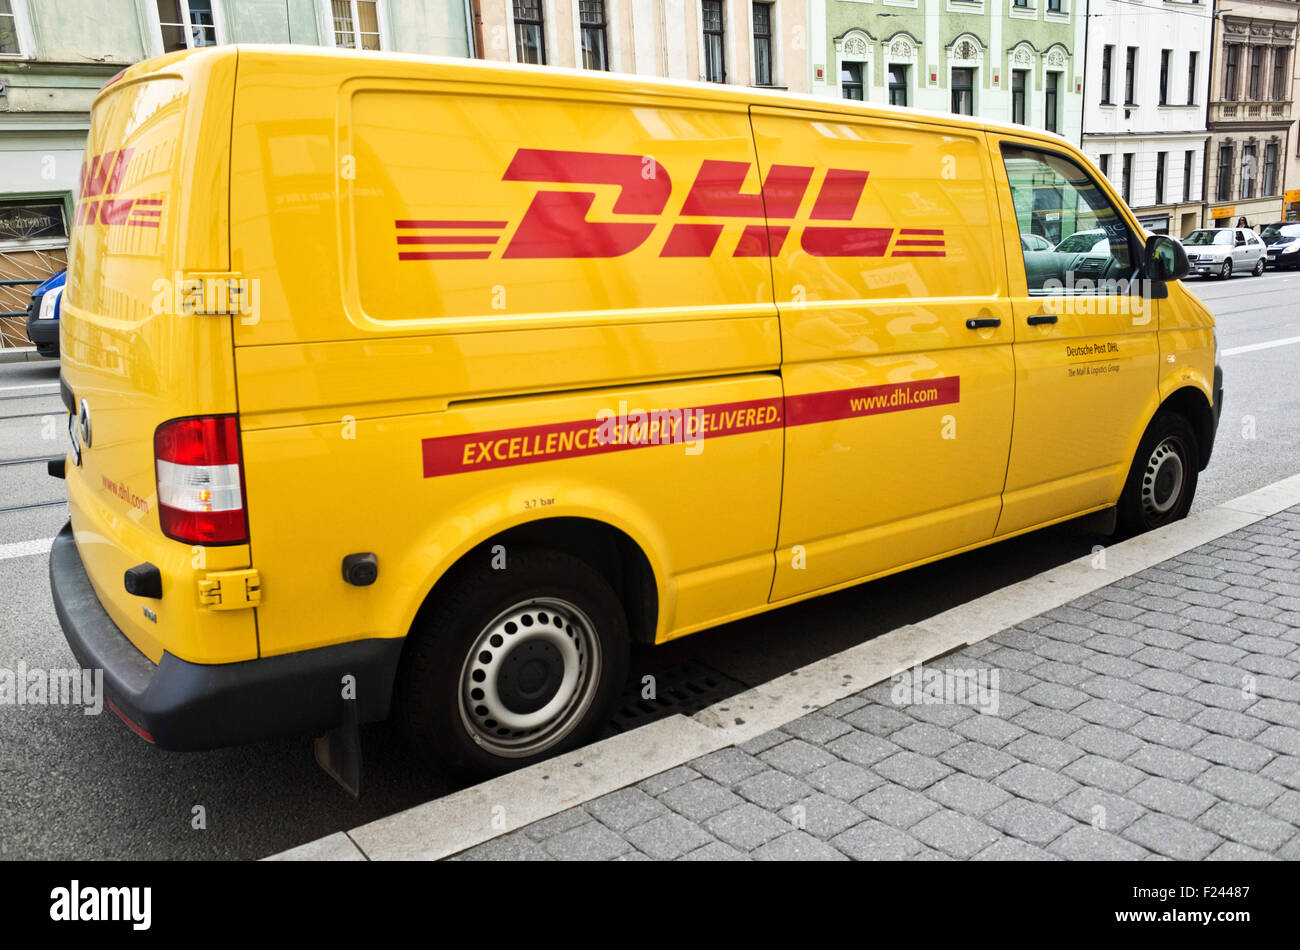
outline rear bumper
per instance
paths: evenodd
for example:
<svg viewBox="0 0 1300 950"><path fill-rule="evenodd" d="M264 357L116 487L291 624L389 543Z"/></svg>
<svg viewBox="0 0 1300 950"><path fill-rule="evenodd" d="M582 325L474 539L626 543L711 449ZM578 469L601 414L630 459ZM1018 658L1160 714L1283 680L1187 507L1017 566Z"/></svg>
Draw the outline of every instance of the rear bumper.
<svg viewBox="0 0 1300 950"><path fill-rule="evenodd" d="M73 654L84 669L102 669L106 700L143 736L163 748L182 750L219 748L283 735L319 734L341 723L343 676L354 676L361 722L386 719L403 640L375 638L261 659L218 665L193 664L166 653L156 666L125 637L104 610L88 578L68 523L54 539L48 564L56 613Z"/></svg>

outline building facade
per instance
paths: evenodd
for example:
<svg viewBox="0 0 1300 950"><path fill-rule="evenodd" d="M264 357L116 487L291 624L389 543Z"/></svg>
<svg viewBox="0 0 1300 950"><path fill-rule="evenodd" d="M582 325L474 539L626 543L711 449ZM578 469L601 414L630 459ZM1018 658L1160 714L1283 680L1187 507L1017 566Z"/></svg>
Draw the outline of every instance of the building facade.
<svg viewBox="0 0 1300 950"><path fill-rule="evenodd" d="M1149 232L1182 237L1202 224L1204 198L1204 166L1208 136L1206 121L1214 15L1211 3L1192 0L1151 0L1145 4L1129 0L1090 0L1084 110L1083 150L1103 170Z"/></svg>
<svg viewBox="0 0 1300 950"><path fill-rule="evenodd" d="M825 0L812 6L811 41L814 52L812 90L815 94L968 114L987 119L1025 124L1054 131L1078 143L1082 127L1083 53L1085 42L1086 0Z"/></svg>
<svg viewBox="0 0 1300 950"><path fill-rule="evenodd" d="M173 50L228 43L286 43L463 56L471 51L467 0L98 0L0 0L0 279L29 283L0 285L0 315L22 311L33 284L65 267L68 230L92 101L105 82L129 64ZM16 317L0 317L5 345L25 344L25 331Z"/></svg>
<svg viewBox="0 0 1300 950"><path fill-rule="evenodd" d="M1210 80L1206 164L1207 208L1203 226L1230 226L1243 217L1251 227L1284 219L1285 170L1295 143L1293 86L1298 5L1296 0L1220 0L1215 26L1213 67Z"/></svg>
<svg viewBox="0 0 1300 950"><path fill-rule="evenodd" d="M808 91L806 0L473 0L481 17L482 54L486 59L605 70L651 76L787 89L798 92Z"/></svg>

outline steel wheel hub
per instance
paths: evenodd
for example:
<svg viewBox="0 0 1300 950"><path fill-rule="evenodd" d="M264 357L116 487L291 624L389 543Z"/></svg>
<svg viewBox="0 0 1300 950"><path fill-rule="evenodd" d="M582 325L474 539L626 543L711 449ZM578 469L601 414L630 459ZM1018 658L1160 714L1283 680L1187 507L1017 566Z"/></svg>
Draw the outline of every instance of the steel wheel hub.
<svg viewBox="0 0 1300 950"><path fill-rule="evenodd" d="M1157 445L1153 451L1143 474L1141 495L1144 513L1149 517L1164 515L1173 509L1181 496L1185 477L1185 466L1178 442L1172 438L1167 438Z"/></svg>
<svg viewBox="0 0 1300 950"><path fill-rule="evenodd" d="M465 660L460 679L459 696L461 719L475 742L498 755L516 757L532 754L561 740L582 718L594 696L600 659L599 642L593 626L586 614L573 604L560 599L538 598L516 604L501 613L483 629Z"/></svg>

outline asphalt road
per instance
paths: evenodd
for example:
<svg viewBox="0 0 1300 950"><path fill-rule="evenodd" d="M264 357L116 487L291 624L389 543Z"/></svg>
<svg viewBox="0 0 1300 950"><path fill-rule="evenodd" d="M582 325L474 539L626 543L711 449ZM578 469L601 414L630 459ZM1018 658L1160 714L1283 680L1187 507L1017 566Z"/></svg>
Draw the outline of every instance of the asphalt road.
<svg viewBox="0 0 1300 950"><path fill-rule="evenodd" d="M139 740L109 713L96 717L59 706L0 706L0 858L257 858L444 794L455 786L444 776L415 773L389 727L382 725L365 729L366 793L354 802L314 765L309 741L295 739L207 753L163 753ZM1096 539L1071 526L1061 526L887 579L705 632L656 650L640 650L634 660L634 678L702 664L727 680L750 685L1089 552ZM1300 359L1300 273L1191 283L1218 316L1225 377L1225 405L1213 461L1201 478L1196 508L1210 506L1300 471L1300 389L1295 368ZM13 544L52 537L67 517L59 483L46 476L43 463L0 464L0 587L6 607L0 618L0 669L73 666L49 600L45 556L24 554ZM54 363L0 364L0 463L61 454L66 437ZM195 806L202 806L206 828L194 828ZM1293 343L1237 351L1290 338Z"/></svg>

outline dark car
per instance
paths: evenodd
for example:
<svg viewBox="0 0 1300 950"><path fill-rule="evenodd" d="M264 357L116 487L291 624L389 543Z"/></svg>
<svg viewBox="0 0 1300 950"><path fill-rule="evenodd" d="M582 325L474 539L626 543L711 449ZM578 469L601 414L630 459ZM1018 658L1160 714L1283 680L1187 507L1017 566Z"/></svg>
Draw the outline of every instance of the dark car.
<svg viewBox="0 0 1300 950"><path fill-rule="evenodd" d="M59 318L61 307L61 299L66 279L66 270L49 278L33 292L27 310L27 334L41 356L57 358L59 354Z"/></svg>
<svg viewBox="0 0 1300 950"><path fill-rule="evenodd" d="M1265 225L1260 229L1260 236L1267 248L1267 265L1271 267L1292 269L1300 265L1300 222L1278 222Z"/></svg>

